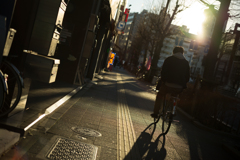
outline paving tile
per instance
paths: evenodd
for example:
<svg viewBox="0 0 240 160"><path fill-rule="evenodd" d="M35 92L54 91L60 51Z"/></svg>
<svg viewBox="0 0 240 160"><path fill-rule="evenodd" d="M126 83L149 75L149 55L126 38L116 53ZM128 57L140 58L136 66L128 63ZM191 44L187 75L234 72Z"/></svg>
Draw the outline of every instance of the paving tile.
<svg viewBox="0 0 240 160"><path fill-rule="evenodd" d="M116 160L117 158L117 150L113 148L106 147L102 147L105 149L102 149L101 153L100 151L100 160L108 160L106 159L112 160Z"/></svg>
<svg viewBox="0 0 240 160"><path fill-rule="evenodd" d="M77 126L79 127L90 128L90 129L99 130L99 125L90 123L83 123Z"/></svg>
<svg viewBox="0 0 240 160"><path fill-rule="evenodd" d="M60 130L57 128L52 128L48 130L47 133L50 133L61 136L68 137L68 138L72 136L73 133L65 130Z"/></svg>
<svg viewBox="0 0 240 160"><path fill-rule="evenodd" d="M79 117L78 116L64 115L61 119L57 121L57 126L59 122L60 123L63 122L64 123L68 123L73 125L77 125L79 121Z"/></svg>
<svg viewBox="0 0 240 160"><path fill-rule="evenodd" d="M101 139L97 139L94 141L94 145L101 146L103 147L101 148L107 147L115 149L117 149L117 144L113 142L106 142L105 140Z"/></svg>

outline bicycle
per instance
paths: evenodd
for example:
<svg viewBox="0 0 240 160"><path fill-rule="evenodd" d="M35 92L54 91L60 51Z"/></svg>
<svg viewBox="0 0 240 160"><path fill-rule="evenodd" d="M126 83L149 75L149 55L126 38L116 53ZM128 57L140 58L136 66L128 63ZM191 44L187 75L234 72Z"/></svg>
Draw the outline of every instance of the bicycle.
<svg viewBox="0 0 240 160"><path fill-rule="evenodd" d="M138 71L136 73L136 78L139 79L144 79L147 72L147 70L145 69L138 69Z"/></svg>
<svg viewBox="0 0 240 160"><path fill-rule="evenodd" d="M1 90L0 97L0 117L4 117L5 116L15 109L20 100L22 92L23 84L23 80L18 69L12 64L6 60L5 59L1 62L0 67L0 92Z"/></svg>
<svg viewBox="0 0 240 160"><path fill-rule="evenodd" d="M176 111L177 101L181 100L179 99L179 94L173 94L167 93L164 97L163 105L162 110L160 108L159 113L159 114L158 118L154 118L154 122L155 124L159 122L160 118L162 119L162 132L164 135L167 134L170 128L172 121L173 123L173 118L176 114Z"/></svg>
<svg viewBox="0 0 240 160"><path fill-rule="evenodd" d="M2 42L1 44L1 48L0 49L4 52L0 52L1 56L0 67L0 117L3 117L7 115L16 108L16 107L19 102L21 97L23 84L23 80L18 69L12 64L6 60L8 58L6 57L12 58L15 56L8 56L14 36L15 32L17 31L10 27L8 33L6 37L4 37L4 34L1 34L1 39L4 38L6 42ZM6 23L5 21L1 21L1 24L2 22L4 27ZM4 31L0 33L5 33L5 29Z"/></svg>

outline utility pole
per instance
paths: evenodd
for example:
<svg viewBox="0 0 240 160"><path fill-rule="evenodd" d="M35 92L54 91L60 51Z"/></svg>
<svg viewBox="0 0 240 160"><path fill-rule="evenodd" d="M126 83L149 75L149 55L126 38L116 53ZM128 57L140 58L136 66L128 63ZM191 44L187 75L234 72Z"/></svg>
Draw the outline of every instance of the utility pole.
<svg viewBox="0 0 240 160"><path fill-rule="evenodd" d="M210 82L214 80L214 75L215 65L217 61L217 58L218 52L222 37L223 29L225 22L228 18L228 11L231 0L218 0L221 2L220 7L217 14L216 21L214 28L213 34L212 36L210 45L208 53L206 57L205 69L204 70L203 79Z"/></svg>

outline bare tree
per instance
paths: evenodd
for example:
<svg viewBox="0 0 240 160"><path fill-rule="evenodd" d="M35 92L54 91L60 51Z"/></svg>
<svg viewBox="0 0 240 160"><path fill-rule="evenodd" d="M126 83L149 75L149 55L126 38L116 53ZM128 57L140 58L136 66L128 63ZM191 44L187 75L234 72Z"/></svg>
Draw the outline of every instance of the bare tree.
<svg viewBox="0 0 240 160"><path fill-rule="evenodd" d="M147 24L145 28L143 27L143 32L139 32L143 34L141 34L150 45L152 50L151 50L153 57L149 76L149 80L151 80L152 79L154 75L156 75L158 67L157 66L158 61L160 57L160 52L163 46L164 39L172 35L177 34L175 29L171 27L171 25L177 14L178 14L183 11L189 7L190 6L186 4L185 0L167 0L165 1L154 8L151 9L147 15L145 19L146 24Z"/></svg>
<svg viewBox="0 0 240 160"><path fill-rule="evenodd" d="M138 58L142 50L142 46L144 46L144 41L137 33L133 38L133 40L131 44L130 50L131 56L130 62L131 66L133 63L135 66L136 67L138 60Z"/></svg>
<svg viewBox="0 0 240 160"><path fill-rule="evenodd" d="M229 12L228 19L229 17L228 21L229 20L233 23L237 22L239 20L240 16L239 9L240 11L240 1L238 0L231 0L230 7L229 5L229 10L228 14ZM207 2L204 0L196 0L198 1L205 5L206 6L210 7L211 9L211 6L216 17L217 12L214 11L219 10L219 3L221 3L221 0L216 0L212 1L212 3L211 4ZM229 28L234 28L235 25L234 24ZM215 9L217 10L214 10Z"/></svg>
<svg viewBox="0 0 240 160"><path fill-rule="evenodd" d="M230 13L229 17L233 20L235 20L233 21L239 20L240 16L239 9L240 11L240 1L238 0L232 0L230 4L229 10L230 12L228 13Z"/></svg>
<svg viewBox="0 0 240 160"><path fill-rule="evenodd" d="M187 7L184 0L165 0L167 1L153 3L155 2L153 1L149 3L149 8L148 13L147 13L143 16L140 23L139 24L137 32L133 41L137 44L141 41L141 47L138 46L137 49L144 50L144 57L142 67L144 67L146 61L147 53L150 53L150 57L153 57L149 74L149 79L150 81L155 74L156 74L157 68L157 64L160 57L160 52L163 46L163 43L164 39L172 35L177 34L181 34L179 30L174 29L176 28L171 27L171 25L177 14L185 10Z"/></svg>
<svg viewBox="0 0 240 160"><path fill-rule="evenodd" d="M220 0L220 5L219 7L215 5L211 5L207 3L203 0L198 0L200 1L210 8L212 7L212 9L215 8L219 10L216 13L216 20L214 28L210 45L208 53L205 59L205 68L203 76L203 78L209 82L210 83L212 83L214 79L214 72L216 65L217 60L217 56L220 50L221 38L223 33L222 29L224 26L225 21L230 18L231 20L235 19L235 20L240 17L239 14L236 9L239 9L239 1L235 0Z"/></svg>

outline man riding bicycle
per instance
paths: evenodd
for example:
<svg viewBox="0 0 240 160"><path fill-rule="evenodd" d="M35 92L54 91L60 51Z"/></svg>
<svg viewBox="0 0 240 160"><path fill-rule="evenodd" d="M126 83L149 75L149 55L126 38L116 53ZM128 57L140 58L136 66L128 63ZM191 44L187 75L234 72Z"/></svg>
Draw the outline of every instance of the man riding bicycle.
<svg viewBox="0 0 240 160"><path fill-rule="evenodd" d="M158 94L157 94L153 112L150 117L157 118L158 118L160 111L158 110L162 109L163 101L165 94L169 93L174 94L178 94L182 92L184 88L187 88L187 82L189 81L190 75L190 69L188 61L187 61L183 55L184 51L183 47L177 46L173 49L173 55L165 59L164 63L163 64L161 74L161 78L158 83L157 90L159 90Z"/></svg>

